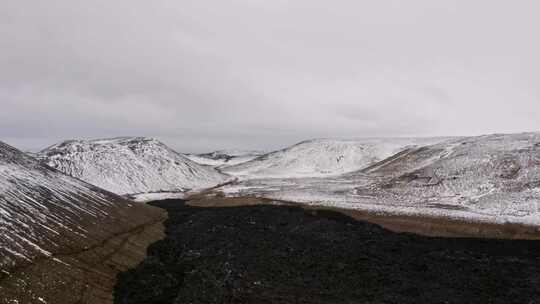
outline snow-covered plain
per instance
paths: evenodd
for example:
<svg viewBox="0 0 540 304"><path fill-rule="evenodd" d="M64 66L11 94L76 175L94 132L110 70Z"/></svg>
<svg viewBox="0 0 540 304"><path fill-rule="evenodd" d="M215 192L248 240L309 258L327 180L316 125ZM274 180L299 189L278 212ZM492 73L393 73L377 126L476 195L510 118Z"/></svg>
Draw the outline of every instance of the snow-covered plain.
<svg viewBox="0 0 540 304"><path fill-rule="evenodd" d="M313 177L337 175L357 170L388 157L405 149L421 145L425 145L442 141L445 138L374 138L370 139L347 140L327 139L318 139L305 141L284 149L263 155L250 161L233 166L229 166L222 169L223 172L240 177L276 178L297 177Z"/></svg>
<svg viewBox="0 0 540 304"><path fill-rule="evenodd" d="M136 202L143 203L160 200L171 199L182 199L186 197L188 193L184 192L150 192L152 193L131 194L126 197Z"/></svg>
<svg viewBox="0 0 540 304"><path fill-rule="evenodd" d="M437 216L502 223L510 222L540 225L540 133L522 133L524 134L492 135L448 139L442 142L422 147L409 148L378 163L367 163L358 170L335 176L303 178L260 178L258 174L243 176L243 180L218 189L229 196L250 195L311 204L363 210L375 212L429 216Z"/></svg>
<svg viewBox="0 0 540 304"><path fill-rule="evenodd" d="M109 225L125 228L126 219L122 219L117 216L121 210L135 208L129 201L48 167L28 155L0 142L0 269L4 271L21 262L28 262L41 257L50 257L56 251L76 250L82 246L90 246L104 236L116 232ZM128 220L137 223L140 219L135 216Z"/></svg>
<svg viewBox="0 0 540 304"><path fill-rule="evenodd" d="M39 157L50 166L70 175L120 195L170 192L174 193L183 192L192 189L202 189L217 185L225 181L228 177L212 168L194 162L155 139L135 137L92 140L76 140L66 141L47 148L39 153Z"/></svg>

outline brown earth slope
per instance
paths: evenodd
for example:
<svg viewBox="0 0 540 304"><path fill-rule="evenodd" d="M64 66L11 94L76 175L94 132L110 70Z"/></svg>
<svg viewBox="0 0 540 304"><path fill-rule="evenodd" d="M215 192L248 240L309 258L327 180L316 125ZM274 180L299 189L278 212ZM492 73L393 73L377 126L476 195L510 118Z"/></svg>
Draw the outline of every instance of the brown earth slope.
<svg viewBox="0 0 540 304"><path fill-rule="evenodd" d="M0 304L21 304L46 303L63 304L90 303L103 304L112 302L112 290L117 273L134 266L144 258L147 246L163 237L163 222L167 215L160 209L133 202L64 174L45 165L14 148L0 142Z"/></svg>
<svg viewBox="0 0 540 304"><path fill-rule="evenodd" d="M156 212L155 208L139 208L131 214L126 212L126 217L137 217L137 212L149 213L148 222L132 227L124 227L125 231L105 239L100 243L83 250L55 255L51 257L40 259L9 271L9 275L0 276L0 304L19 303L89 304L105 304L112 303L112 291L116 281L116 275L135 266L145 258L148 245L164 237L163 222L167 216L161 212Z"/></svg>

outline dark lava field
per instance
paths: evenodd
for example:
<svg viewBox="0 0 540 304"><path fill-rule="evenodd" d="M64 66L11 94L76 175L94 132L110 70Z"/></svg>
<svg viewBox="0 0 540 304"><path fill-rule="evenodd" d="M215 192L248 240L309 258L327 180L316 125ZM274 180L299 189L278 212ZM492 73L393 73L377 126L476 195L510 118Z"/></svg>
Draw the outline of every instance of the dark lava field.
<svg viewBox="0 0 540 304"><path fill-rule="evenodd" d="M115 304L182 303L323 303L327 304L342 303L513 303L527 304L540 303L540 241L434 238L391 232L371 223L354 220L344 215L329 211L307 211L296 207L274 206L255 206L212 208L189 207L181 200L167 200L150 203L167 210L169 218L166 224L166 238L150 246L147 257L137 268L120 274L115 291Z"/></svg>

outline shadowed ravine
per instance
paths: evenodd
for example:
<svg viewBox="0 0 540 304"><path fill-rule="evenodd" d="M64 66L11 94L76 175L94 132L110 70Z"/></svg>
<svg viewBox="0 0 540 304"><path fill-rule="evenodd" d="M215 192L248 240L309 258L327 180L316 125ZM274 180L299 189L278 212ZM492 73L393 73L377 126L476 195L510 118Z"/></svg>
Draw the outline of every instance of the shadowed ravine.
<svg viewBox="0 0 540 304"><path fill-rule="evenodd" d="M371 223L355 220L342 214L330 211L308 212L298 207L282 206L256 206L203 208L186 206L182 200L165 200L150 204L166 209L169 217L166 223L166 238L151 245L146 259L136 268L120 274L115 291L115 304L150 303L505 303L540 303L540 241L521 241L456 238L435 238L391 232Z"/></svg>

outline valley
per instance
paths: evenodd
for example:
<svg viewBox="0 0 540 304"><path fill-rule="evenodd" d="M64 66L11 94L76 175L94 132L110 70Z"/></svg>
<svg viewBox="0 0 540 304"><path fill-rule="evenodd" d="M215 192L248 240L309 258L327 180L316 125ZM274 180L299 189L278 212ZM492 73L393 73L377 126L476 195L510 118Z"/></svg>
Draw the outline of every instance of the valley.
<svg viewBox="0 0 540 304"><path fill-rule="evenodd" d="M540 43L538 39L540 1L498 1L476 0L442 1L320 1L190 0L186 1L72 0L36 1L0 0L0 304L540 304Z"/></svg>
<svg viewBox="0 0 540 304"><path fill-rule="evenodd" d="M463 303L473 298L482 303L529 303L539 295L540 213L540 132L467 137L339 139L319 139L304 141L274 152L227 150L198 154L180 153L155 139L140 137L63 141L36 153L24 153L6 144L0 144L0 304L41 303L215 303Z"/></svg>
<svg viewBox="0 0 540 304"><path fill-rule="evenodd" d="M517 241L470 238L439 238L392 232L368 222L355 220L337 212L325 210L310 212L298 207L278 205L260 205L243 198L243 204L252 206L208 207L189 206L180 200L155 201L150 204L167 210L169 217L166 223L166 237L149 248L148 257L137 267L121 274L115 289L115 303L312 303L472 303L534 303L540 294L540 264L538 260L540 241Z"/></svg>

